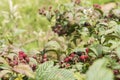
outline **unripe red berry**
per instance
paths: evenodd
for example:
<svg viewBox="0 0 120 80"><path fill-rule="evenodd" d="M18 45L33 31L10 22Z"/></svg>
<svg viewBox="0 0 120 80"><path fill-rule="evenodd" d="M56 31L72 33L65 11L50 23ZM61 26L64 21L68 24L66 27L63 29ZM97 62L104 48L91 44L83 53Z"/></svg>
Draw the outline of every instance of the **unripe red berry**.
<svg viewBox="0 0 120 80"><path fill-rule="evenodd" d="M64 59L64 62L69 62L70 59L67 57Z"/></svg>
<svg viewBox="0 0 120 80"><path fill-rule="evenodd" d="M47 58L47 55L45 54L44 53L43 58Z"/></svg>
<svg viewBox="0 0 120 80"><path fill-rule="evenodd" d="M84 60L88 59L88 55L81 55L80 58L80 60Z"/></svg>
<svg viewBox="0 0 120 80"><path fill-rule="evenodd" d="M73 53L71 53L70 56L73 57L76 55Z"/></svg>
<svg viewBox="0 0 120 80"><path fill-rule="evenodd" d="M28 56L26 54L23 55L24 59Z"/></svg>
<svg viewBox="0 0 120 80"><path fill-rule="evenodd" d="M27 56L23 51L19 51L19 59L25 59Z"/></svg>
<svg viewBox="0 0 120 80"><path fill-rule="evenodd" d="M46 58L44 58L43 61L44 62L48 61L48 59Z"/></svg>
<svg viewBox="0 0 120 80"><path fill-rule="evenodd" d="M108 17L111 18L115 15L113 14L109 14Z"/></svg>
<svg viewBox="0 0 120 80"><path fill-rule="evenodd" d="M25 53L23 51L19 51L19 55L21 55Z"/></svg>
<svg viewBox="0 0 120 80"><path fill-rule="evenodd" d="M71 67L70 66L70 64L68 63L64 66L67 68Z"/></svg>
<svg viewBox="0 0 120 80"><path fill-rule="evenodd" d="M70 61L71 60L74 58L70 56L68 57Z"/></svg>
<svg viewBox="0 0 120 80"><path fill-rule="evenodd" d="M25 59L28 64L30 60L29 57L26 57Z"/></svg>
<svg viewBox="0 0 120 80"><path fill-rule="evenodd" d="M85 50L88 55L89 52L89 48L86 48Z"/></svg>
<svg viewBox="0 0 120 80"><path fill-rule="evenodd" d="M32 68L33 71L36 70L36 64L34 64L33 63Z"/></svg>
<svg viewBox="0 0 120 80"><path fill-rule="evenodd" d="M24 58L21 56L19 56L19 60L23 60Z"/></svg>
<svg viewBox="0 0 120 80"><path fill-rule="evenodd" d="M88 59L88 55L85 55L85 59Z"/></svg>
<svg viewBox="0 0 120 80"><path fill-rule="evenodd" d="M85 60L85 55L81 55L80 58L81 60Z"/></svg>
<svg viewBox="0 0 120 80"><path fill-rule="evenodd" d="M93 6L94 8L101 9L101 6L98 4L94 4Z"/></svg>
<svg viewBox="0 0 120 80"><path fill-rule="evenodd" d="M14 60L13 63L14 65L18 65L18 61Z"/></svg>
<svg viewBox="0 0 120 80"><path fill-rule="evenodd" d="M35 55L32 57L35 59L37 59L37 56Z"/></svg>
<svg viewBox="0 0 120 80"><path fill-rule="evenodd" d="M114 75L115 75L119 74L119 70L113 70Z"/></svg>

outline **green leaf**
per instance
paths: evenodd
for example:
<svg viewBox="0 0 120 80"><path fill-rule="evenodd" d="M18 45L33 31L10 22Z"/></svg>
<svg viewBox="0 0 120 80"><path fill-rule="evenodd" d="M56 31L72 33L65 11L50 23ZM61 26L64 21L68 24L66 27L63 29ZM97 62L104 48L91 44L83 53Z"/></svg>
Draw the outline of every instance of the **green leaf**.
<svg viewBox="0 0 120 80"><path fill-rule="evenodd" d="M118 36L120 36L120 25L118 25L117 27L116 25L116 30L115 31Z"/></svg>
<svg viewBox="0 0 120 80"><path fill-rule="evenodd" d="M53 65L55 64L51 61L47 61L49 62L46 62L40 65L36 71L36 80L65 80L63 79L70 80L75 80L73 73L71 71L64 69L60 69L56 66Z"/></svg>
<svg viewBox="0 0 120 80"><path fill-rule="evenodd" d="M103 50L103 46L99 44L93 46L89 49L93 52L94 52L95 55L98 56L102 54Z"/></svg>
<svg viewBox="0 0 120 80"><path fill-rule="evenodd" d="M91 47L90 50L96 55L94 56L98 56L98 54L95 48Z"/></svg>
<svg viewBox="0 0 120 80"><path fill-rule="evenodd" d="M105 37L103 35L101 38L101 43L103 44L105 41Z"/></svg>
<svg viewBox="0 0 120 80"><path fill-rule="evenodd" d="M120 58L120 48L119 46L116 50L116 53L119 58Z"/></svg>
<svg viewBox="0 0 120 80"><path fill-rule="evenodd" d="M112 69L120 69L120 64L119 63L115 63L112 65Z"/></svg>
<svg viewBox="0 0 120 80"><path fill-rule="evenodd" d="M0 64L0 69L4 69L8 70L12 69L10 68L12 67L7 64Z"/></svg>
<svg viewBox="0 0 120 80"><path fill-rule="evenodd" d="M30 59L29 57L30 61L29 64L36 64L37 66L37 62L36 59L30 57Z"/></svg>
<svg viewBox="0 0 120 80"><path fill-rule="evenodd" d="M78 72L74 73L74 74L77 79L78 80L85 80L85 75L81 74Z"/></svg>
<svg viewBox="0 0 120 80"><path fill-rule="evenodd" d="M88 71L86 77L87 75L87 79L85 80L114 80L114 78L112 70L110 70L110 69L106 67L108 63L108 60L105 58L101 58L103 59L100 59L94 62L92 66L91 65Z"/></svg>
<svg viewBox="0 0 120 80"><path fill-rule="evenodd" d="M14 29L14 35L16 36L21 34L25 32L27 30L21 29Z"/></svg>
<svg viewBox="0 0 120 80"><path fill-rule="evenodd" d="M113 40L109 40L108 43L113 44L109 47L112 49L113 49L117 48L120 44L120 42Z"/></svg>
<svg viewBox="0 0 120 80"><path fill-rule="evenodd" d="M113 28L111 29L109 29L105 31L105 35L107 35L114 32L115 29Z"/></svg>
<svg viewBox="0 0 120 80"><path fill-rule="evenodd" d="M45 46L45 50L47 51L51 50L55 50L56 51L61 49L61 48L60 44L56 41L52 41L48 42Z"/></svg>
<svg viewBox="0 0 120 80"><path fill-rule="evenodd" d="M75 63L77 64L73 65L73 69L74 68L77 70L82 71L83 65L83 64L79 62L80 63Z"/></svg>
<svg viewBox="0 0 120 80"><path fill-rule="evenodd" d="M102 45L97 45L95 46L98 53L98 54L102 54L103 49Z"/></svg>

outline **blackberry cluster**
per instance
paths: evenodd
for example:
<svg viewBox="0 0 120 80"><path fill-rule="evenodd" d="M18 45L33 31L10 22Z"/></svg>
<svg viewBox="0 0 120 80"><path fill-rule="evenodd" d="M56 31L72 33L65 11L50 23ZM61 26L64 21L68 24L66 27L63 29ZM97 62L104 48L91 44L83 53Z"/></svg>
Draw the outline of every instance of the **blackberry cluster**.
<svg viewBox="0 0 120 80"><path fill-rule="evenodd" d="M14 56L13 59L13 60L9 58L7 58L7 60L10 66L13 67L18 65L22 63L22 64L26 64L30 65L30 66L34 72L35 69L36 71L36 64L30 64L30 60L29 56L22 51L19 51L18 54L18 56Z"/></svg>
<svg viewBox="0 0 120 80"><path fill-rule="evenodd" d="M90 49L86 48L86 52L82 52L80 51L76 52L72 52L70 55L63 59L65 60L60 62L61 68L67 68L71 67L71 64L74 64L80 62L86 62L89 58L88 54L89 50Z"/></svg>

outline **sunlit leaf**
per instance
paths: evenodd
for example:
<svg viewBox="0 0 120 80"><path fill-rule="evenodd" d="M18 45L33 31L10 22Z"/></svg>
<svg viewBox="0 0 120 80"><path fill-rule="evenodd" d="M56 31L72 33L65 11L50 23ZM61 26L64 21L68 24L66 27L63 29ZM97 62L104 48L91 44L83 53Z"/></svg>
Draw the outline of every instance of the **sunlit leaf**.
<svg viewBox="0 0 120 80"><path fill-rule="evenodd" d="M24 64L20 64L16 66L12 69L17 72L25 75L29 77L34 78L34 73L30 67L29 65Z"/></svg>
<svg viewBox="0 0 120 80"><path fill-rule="evenodd" d="M7 61L2 57L0 57L0 65L1 63L4 64L8 65Z"/></svg>
<svg viewBox="0 0 120 80"><path fill-rule="evenodd" d="M116 53L119 58L120 58L120 46L116 49Z"/></svg>
<svg viewBox="0 0 120 80"><path fill-rule="evenodd" d="M36 73L36 80L64 80L62 79L71 80L75 80L73 73L71 71L64 69L60 69L56 66L52 66L55 64L51 61L47 61L49 62L45 62L45 63L40 65L37 70Z"/></svg>
<svg viewBox="0 0 120 80"><path fill-rule="evenodd" d="M92 66L91 65L87 73L87 79L85 80L114 80L114 78L112 70L111 71L108 67L107 69L108 60L104 58L100 59L94 62Z"/></svg>
<svg viewBox="0 0 120 80"><path fill-rule="evenodd" d="M45 45L45 49L49 51L50 50L56 50L56 51L61 49L61 48L60 44L56 41L51 41L49 42Z"/></svg>
<svg viewBox="0 0 120 80"><path fill-rule="evenodd" d="M0 78L1 78L7 74L12 72L8 70L3 70L1 71L0 72Z"/></svg>
<svg viewBox="0 0 120 80"><path fill-rule="evenodd" d="M15 55L16 57L16 54L15 53L11 53L6 56L11 59L12 61Z"/></svg>
<svg viewBox="0 0 120 80"><path fill-rule="evenodd" d="M98 44L93 46L89 49L97 56L101 55L103 51L103 49L102 45Z"/></svg>
<svg viewBox="0 0 120 80"><path fill-rule="evenodd" d="M81 74L78 72L74 73L74 74L77 80L86 80L85 77L85 75Z"/></svg>

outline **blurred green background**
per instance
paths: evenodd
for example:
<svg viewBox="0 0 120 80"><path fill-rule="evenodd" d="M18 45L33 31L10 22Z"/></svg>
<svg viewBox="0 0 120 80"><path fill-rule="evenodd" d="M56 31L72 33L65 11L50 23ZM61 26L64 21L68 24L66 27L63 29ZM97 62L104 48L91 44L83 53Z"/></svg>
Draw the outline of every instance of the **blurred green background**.
<svg viewBox="0 0 120 80"><path fill-rule="evenodd" d="M27 50L33 50L37 49L38 50L42 48L47 41L49 36L50 38L51 36L51 29L50 30L51 23L48 22L46 18L40 15L39 16L38 9L44 7L53 6L54 8L58 7L56 6L63 3L67 3L71 1L72 0L0 0L0 47L4 45L15 44L13 45L19 46ZM95 3L102 4L109 3L107 2L119 1L117 0L81 0L84 2L88 4L89 5L91 5Z"/></svg>

